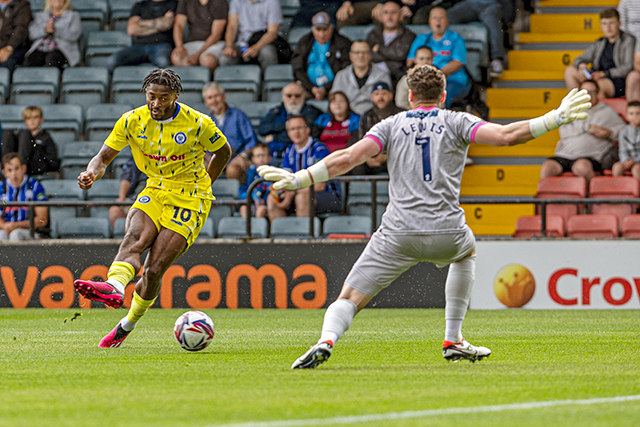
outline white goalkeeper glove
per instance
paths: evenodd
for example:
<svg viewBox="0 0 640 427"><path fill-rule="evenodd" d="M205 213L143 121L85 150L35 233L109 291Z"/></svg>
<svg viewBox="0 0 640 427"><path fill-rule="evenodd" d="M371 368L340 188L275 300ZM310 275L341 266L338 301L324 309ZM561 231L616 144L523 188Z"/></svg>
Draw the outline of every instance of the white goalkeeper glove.
<svg viewBox="0 0 640 427"><path fill-rule="evenodd" d="M306 169L299 171L294 174L284 169L267 165L259 166L257 170L260 176L269 181L274 181L273 189L278 190L286 189L289 190L295 190L308 187L313 184L326 181L329 179L327 167L323 160Z"/></svg>
<svg viewBox="0 0 640 427"><path fill-rule="evenodd" d="M573 89L569 93L562 101L558 109L552 110L543 116L530 120L530 133L536 138L550 131L555 129L564 124L570 123L575 120L585 120L588 116L586 110L591 109L590 97L586 90Z"/></svg>

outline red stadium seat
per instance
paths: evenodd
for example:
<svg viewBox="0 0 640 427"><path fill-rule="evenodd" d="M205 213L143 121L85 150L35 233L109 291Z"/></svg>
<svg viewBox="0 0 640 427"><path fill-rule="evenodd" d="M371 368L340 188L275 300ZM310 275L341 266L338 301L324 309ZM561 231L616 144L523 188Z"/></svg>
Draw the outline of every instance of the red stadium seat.
<svg viewBox="0 0 640 427"><path fill-rule="evenodd" d="M615 215L607 214L595 215L597 214L590 214L588 215L576 215L569 218L567 229L567 237L576 238L615 238L619 236L618 220Z"/></svg>
<svg viewBox="0 0 640 427"><path fill-rule="evenodd" d="M624 218L622 222L622 237L629 238L640 238L640 214L632 214L634 215L629 215Z"/></svg>
<svg viewBox="0 0 640 427"><path fill-rule="evenodd" d="M541 215L535 215L533 216L523 216L516 219L514 238L528 238L541 236ZM546 220L546 235L552 237L564 237L565 233L564 222L562 216L558 215L547 215Z"/></svg>
<svg viewBox="0 0 640 427"><path fill-rule="evenodd" d="M587 193L587 184L585 178L574 176L562 176L558 177L553 177L543 178L538 182L536 198L585 198ZM558 215L563 216L565 226L570 216L579 214L579 205L559 204L557 205L547 205L546 211L547 215Z"/></svg>
<svg viewBox="0 0 640 427"><path fill-rule="evenodd" d="M627 100L623 97L618 98L613 98L599 99L598 103L599 102L606 104L615 110L622 119L626 122L628 122L626 118L626 114Z"/></svg>
<svg viewBox="0 0 640 427"><path fill-rule="evenodd" d="M602 176L595 177L590 181L589 194L589 198L638 198L640 193L640 181L633 177L617 177ZM618 220L618 226L621 230L623 218L635 212L636 206L629 204L600 204L591 206L591 212L594 214L612 214L617 216Z"/></svg>

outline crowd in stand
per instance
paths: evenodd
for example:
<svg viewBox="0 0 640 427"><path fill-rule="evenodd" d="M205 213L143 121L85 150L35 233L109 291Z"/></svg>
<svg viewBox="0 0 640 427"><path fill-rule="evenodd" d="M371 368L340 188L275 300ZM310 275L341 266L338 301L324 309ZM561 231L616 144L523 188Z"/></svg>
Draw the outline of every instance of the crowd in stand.
<svg viewBox="0 0 640 427"><path fill-rule="evenodd" d="M160 68L201 65L213 71L220 66L257 63L263 71L273 64L291 63L295 80L281 88L282 102L266 114L255 130L241 106L228 105L224 87L213 80L202 88L203 101L217 126L223 131L233 149L233 157L225 171L227 177L241 181L240 197L247 197L248 186L257 178L256 167L268 163L297 171L360 139L374 124L408 107L405 72L415 64L433 64L447 75L447 96L443 108L465 99L472 88L466 65L467 51L463 38L451 30L449 25L480 21L489 29L489 76L501 76L505 48L504 29L515 20L515 0L377 0L301 0L299 12L292 18L291 27L311 27L292 50L280 33L283 17L279 0L144 0L134 4L126 27L133 44L112 54L106 62L110 72L121 66L151 63ZM623 130L624 122L597 98L625 96L630 102L640 99L640 35L640 7L632 0L621 0L619 8L603 10L600 22L603 35L566 69L565 78L567 89L582 87L591 94L593 103L588 120L563 127L555 156L543 163L541 176L551 176L570 171L587 179L611 167L615 174L631 173L640 179L640 139L637 133L640 105L629 104L628 116L631 124ZM0 66L12 71L18 66L74 67L81 64L80 43L82 28L79 14L72 9L71 0L46 0L43 10L33 14L28 0L0 0ZM26 130L2 132L3 171L12 166L1 188L3 200L43 200L44 193L27 187L35 176L49 177L59 171L60 163L54 142L41 125L45 119L39 107L27 107L23 114ZM264 184L257 187L252 195L255 215L272 219L289 214L308 216L308 203L301 202L308 196L303 191L274 193ZM342 204L341 186L331 182L315 187L316 212L339 212ZM131 197L143 176L131 161L124 169L119 201ZM357 175L386 174L386 154L381 154L352 172ZM345 26L376 24L365 39L351 41L337 32ZM24 220L6 208L0 226L0 238L26 238L25 234L12 234L6 222ZM429 34L414 34L406 25L430 25ZM110 211L112 223L126 213L118 206ZM329 101L326 114L308 100ZM611 143L620 139L620 156Z"/></svg>

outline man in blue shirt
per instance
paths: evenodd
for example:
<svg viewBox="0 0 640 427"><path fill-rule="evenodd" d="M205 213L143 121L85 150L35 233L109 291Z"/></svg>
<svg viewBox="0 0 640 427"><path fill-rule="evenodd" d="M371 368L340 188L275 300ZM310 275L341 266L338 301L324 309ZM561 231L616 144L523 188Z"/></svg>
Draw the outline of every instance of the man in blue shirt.
<svg viewBox="0 0 640 427"><path fill-rule="evenodd" d="M202 91L204 103L211 111L210 115L216 125L226 137L229 144L233 150L231 159L226 168L226 177L232 179L237 179L243 182L246 178L246 171L251 165L251 149L257 144L255 133L249 118L244 112L237 108L229 107L226 102L226 95L223 87L218 82L209 82L204 85ZM212 154L208 153L205 156L205 164L207 164Z"/></svg>
<svg viewBox="0 0 640 427"><path fill-rule="evenodd" d="M434 7L429 16L429 24L433 33L418 35L414 41L407 57L407 65L410 69L413 65L416 51L419 47L426 46L432 49L434 58L433 65L443 71L447 79L445 104L448 108L454 98L463 98L469 93L470 85L465 69L467 51L462 37L448 29L449 23L446 10L440 7Z"/></svg>
<svg viewBox="0 0 640 427"><path fill-rule="evenodd" d="M329 150L325 145L314 138L310 137L310 129L305 117L300 115L291 115L286 123L286 129L293 144L289 146L284 156L282 168L293 173L306 168L318 162L330 154ZM273 191L267 201L269 221L295 213L299 217L309 217L309 189L305 188L294 191L284 190L277 192ZM339 186L336 182L322 182L314 185L314 202L316 209L316 213L339 212L342 204Z"/></svg>
<svg viewBox="0 0 640 427"><path fill-rule="evenodd" d="M3 203L20 201L46 201L47 197L41 184L36 180L26 175L26 166L18 153L7 153L2 160L3 172L6 179L0 183L0 196ZM29 209L25 207L4 207L0 212L0 240L10 240L14 241L31 239L29 228ZM48 207L35 207L35 227L40 228L46 226L48 221Z"/></svg>

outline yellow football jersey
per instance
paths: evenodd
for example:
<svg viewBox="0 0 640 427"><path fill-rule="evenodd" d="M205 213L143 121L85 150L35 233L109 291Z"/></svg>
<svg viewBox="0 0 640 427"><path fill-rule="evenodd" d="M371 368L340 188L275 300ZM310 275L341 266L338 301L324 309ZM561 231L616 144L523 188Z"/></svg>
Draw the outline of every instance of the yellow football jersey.
<svg viewBox="0 0 640 427"><path fill-rule="evenodd" d="M147 187L156 188L178 194L205 199L215 200L211 188L212 183L203 161L205 151L215 152L223 147L227 140L211 118L181 103L176 103L177 109L173 117L164 121L157 121L152 118L146 105L124 113L115 125L105 144L114 150L121 151L126 145L130 146L137 167L148 176Z"/></svg>

